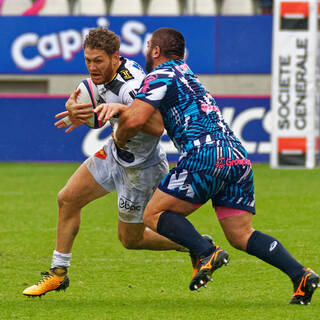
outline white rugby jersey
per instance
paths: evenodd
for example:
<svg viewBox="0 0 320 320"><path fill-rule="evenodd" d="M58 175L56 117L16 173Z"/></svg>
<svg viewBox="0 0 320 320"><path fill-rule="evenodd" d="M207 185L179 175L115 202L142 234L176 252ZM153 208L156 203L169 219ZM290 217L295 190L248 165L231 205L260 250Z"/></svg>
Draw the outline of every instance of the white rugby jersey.
<svg viewBox="0 0 320 320"><path fill-rule="evenodd" d="M143 69L134 61L120 57L121 64L117 71L115 78L107 84L97 86L101 100L97 103L120 103L128 106L132 103L145 75ZM146 168L162 161L166 156L164 151L160 144L160 138L140 131L136 136L131 138L127 143L128 150L119 149L114 143L112 149L113 155L119 164L125 167L135 167ZM113 128L118 119L117 115L110 120L111 127Z"/></svg>

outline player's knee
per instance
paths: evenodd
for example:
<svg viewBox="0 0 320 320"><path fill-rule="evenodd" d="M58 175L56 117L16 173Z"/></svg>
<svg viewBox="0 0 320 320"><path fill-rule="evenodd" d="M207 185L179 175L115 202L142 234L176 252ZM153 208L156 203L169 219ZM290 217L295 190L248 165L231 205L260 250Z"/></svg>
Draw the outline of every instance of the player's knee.
<svg viewBox="0 0 320 320"><path fill-rule="evenodd" d="M140 243L139 239L131 239L124 237L123 237L119 235L119 239L122 244L124 248L131 250L138 249L140 248Z"/></svg>
<svg viewBox="0 0 320 320"><path fill-rule="evenodd" d="M125 248L129 250L141 249L140 248L139 243L135 241L123 241L122 244L124 247Z"/></svg>
<svg viewBox="0 0 320 320"><path fill-rule="evenodd" d="M58 194L57 196L57 200L59 208L61 208L64 204L65 202L64 189L61 189Z"/></svg>
<svg viewBox="0 0 320 320"><path fill-rule="evenodd" d="M227 238L228 242L229 240L230 245L236 249L240 250L244 250L241 244L241 243L238 239L232 238Z"/></svg>
<svg viewBox="0 0 320 320"><path fill-rule="evenodd" d="M247 233L239 232L234 231L236 232L231 232L226 234L226 237L231 246L239 250L245 251L246 249L248 238L248 237Z"/></svg>
<svg viewBox="0 0 320 320"><path fill-rule="evenodd" d="M152 210L148 211L147 208L144 212L143 218L143 222L145 226L150 228L152 230L156 231L157 229L158 222L160 217L163 212L164 211L159 212L151 211Z"/></svg>
<svg viewBox="0 0 320 320"><path fill-rule="evenodd" d="M72 204L76 203L75 198L73 193L69 191L67 187L64 187L64 188L60 190L57 196L57 200L59 208L61 208L67 205L74 205Z"/></svg>

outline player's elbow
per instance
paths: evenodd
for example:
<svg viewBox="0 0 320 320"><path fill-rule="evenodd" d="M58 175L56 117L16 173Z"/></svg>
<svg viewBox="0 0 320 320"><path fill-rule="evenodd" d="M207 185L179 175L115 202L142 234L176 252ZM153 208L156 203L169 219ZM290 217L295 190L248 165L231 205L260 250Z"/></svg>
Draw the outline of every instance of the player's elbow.
<svg viewBox="0 0 320 320"><path fill-rule="evenodd" d="M154 135L157 137L161 137L164 131L164 130L163 126L162 128L159 128L155 127L153 132L153 136Z"/></svg>

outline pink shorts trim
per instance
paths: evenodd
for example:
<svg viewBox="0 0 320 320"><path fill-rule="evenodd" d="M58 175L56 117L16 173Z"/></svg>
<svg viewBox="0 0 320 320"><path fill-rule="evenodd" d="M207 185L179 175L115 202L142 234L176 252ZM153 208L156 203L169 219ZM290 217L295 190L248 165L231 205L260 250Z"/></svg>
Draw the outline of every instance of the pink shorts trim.
<svg viewBox="0 0 320 320"><path fill-rule="evenodd" d="M199 208L204 204L202 204L190 203L194 206L194 207Z"/></svg>
<svg viewBox="0 0 320 320"><path fill-rule="evenodd" d="M215 208L216 214L219 220L229 217L241 214L247 213L248 211L233 208L221 206L216 206Z"/></svg>

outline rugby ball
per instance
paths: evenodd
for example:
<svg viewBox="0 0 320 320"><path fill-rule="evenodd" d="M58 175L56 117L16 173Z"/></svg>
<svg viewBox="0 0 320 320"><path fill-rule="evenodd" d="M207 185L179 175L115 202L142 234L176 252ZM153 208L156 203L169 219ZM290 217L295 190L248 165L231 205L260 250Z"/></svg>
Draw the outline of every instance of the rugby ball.
<svg viewBox="0 0 320 320"><path fill-rule="evenodd" d="M80 89L80 92L77 98L77 103L91 103L93 109L98 105L103 102L100 97L99 95L97 86L92 82L91 78L88 78L84 80L78 85L77 90ZM85 124L91 128L98 128L103 127L105 123L98 121L98 116L95 112L88 120L89 121Z"/></svg>

